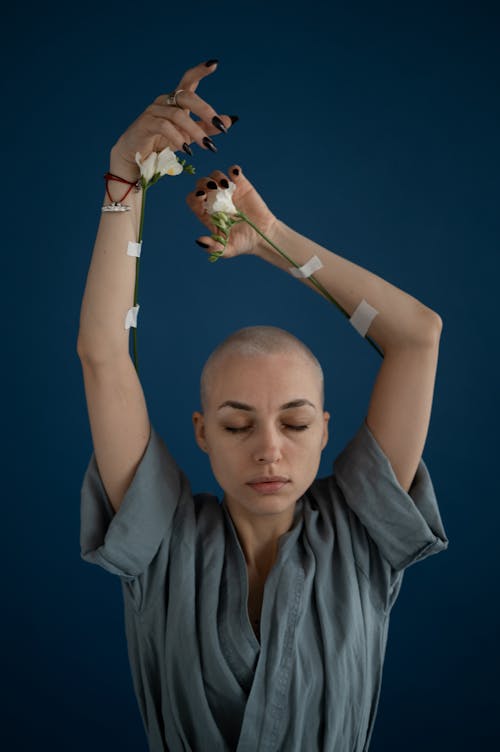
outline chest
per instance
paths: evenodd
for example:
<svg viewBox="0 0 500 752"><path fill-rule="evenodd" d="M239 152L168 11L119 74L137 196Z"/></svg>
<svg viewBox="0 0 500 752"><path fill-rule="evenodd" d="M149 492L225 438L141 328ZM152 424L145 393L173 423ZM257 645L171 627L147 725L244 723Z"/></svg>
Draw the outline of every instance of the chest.
<svg viewBox="0 0 500 752"><path fill-rule="evenodd" d="M249 618L252 628L258 640L260 641L260 623L263 599L265 583L265 578L260 578L248 571L248 601L247 606Z"/></svg>

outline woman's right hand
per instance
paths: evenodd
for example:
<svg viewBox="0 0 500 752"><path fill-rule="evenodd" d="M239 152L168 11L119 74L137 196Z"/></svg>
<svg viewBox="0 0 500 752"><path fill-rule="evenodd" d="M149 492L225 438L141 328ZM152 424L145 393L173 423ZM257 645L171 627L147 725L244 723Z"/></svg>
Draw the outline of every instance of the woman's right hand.
<svg viewBox="0 0 500 752"><path fill-rule="evenodd" d="M217 60L210 65L204 62L186 71L174 90L183 89L176 99L180 107L166 104L167 95L163 94L157 97L120 137L111 150L110 166L112 172L126 179L137 179L141 173L134 157L138 151L143 161L154 151L159 153L168 146L174 151L189 152L185 147L194 142L203 149L218 151L210 136L227 131L234 122L229 115L219 115L214 108L198 96L195 92L201 79L213 73L217 68ZM200 121L194 121L190 116L191 111L199 117ZM222 122L222 127L217 127L217 122Z"/></svg>

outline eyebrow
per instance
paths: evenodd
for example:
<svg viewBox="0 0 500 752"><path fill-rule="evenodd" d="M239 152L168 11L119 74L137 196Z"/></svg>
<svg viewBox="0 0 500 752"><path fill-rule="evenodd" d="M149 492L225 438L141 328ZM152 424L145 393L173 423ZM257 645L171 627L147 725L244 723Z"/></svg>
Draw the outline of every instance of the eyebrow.
<svg viewBox="0 0 500 752"><path fill-rule="evenodd" d="M219 410L225 407L231 407L235 409L249 411L256 411L256 408L247 404L232 400L228 400L219 405L218 410ZM312 407L316 410L316 406L313 403L306 399L297 399L286 403L279 408L281 410L285 410L300 407L307 405Z"/></svg>

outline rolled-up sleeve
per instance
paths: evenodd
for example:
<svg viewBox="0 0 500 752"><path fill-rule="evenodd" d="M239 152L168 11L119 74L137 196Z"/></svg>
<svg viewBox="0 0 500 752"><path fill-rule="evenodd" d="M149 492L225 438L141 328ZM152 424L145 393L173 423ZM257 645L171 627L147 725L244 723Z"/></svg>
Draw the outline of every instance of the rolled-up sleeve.
<svg viewBox="0 0 500 752"><path fill-rule="evenodd" d="M362 424L354 436L334 461L334 472L337 484L347 504L363 525L383 556L396 571L402 570L411 564L428 556L445 550L448 546L448 539L443 526L432 482L425 461L421 458L411 486L407 494L398 481L389 461L364 419Z"/></svg>
<svg viewBox="0 0 500 752"><path fill-rule="evenodd" d="M126 581L132 580L146 571L157 554L161 545L168 547L169 537L175 512L184 486L184 476L161 438L152 425L150 435L146 448L117 513L115 513L105 490L93 452L85 473L81 489L81 520L80 537L81 557L87 562L99 565L109 572L119 576Z"/></svg>

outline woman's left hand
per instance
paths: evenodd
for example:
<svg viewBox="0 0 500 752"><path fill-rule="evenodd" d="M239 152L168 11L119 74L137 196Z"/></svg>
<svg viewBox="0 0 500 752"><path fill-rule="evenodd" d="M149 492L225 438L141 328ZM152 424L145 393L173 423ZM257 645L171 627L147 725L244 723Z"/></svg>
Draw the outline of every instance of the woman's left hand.
<svg viewBox="0 0 500 752"><path fill-rule="evenodd" d="M209 177L200 178L197 182L195 190L188 194L186 201L188 205L201 222L209 229L209 235L200 236L196 242L203 245L208 253L223 250L223 257L232 257L243 254L250 254L255 252L258 245L264 242L257 232L246 222L242 221L231 227L229 240L224 250L222 244L212 238L210 234L220 234L219 229L211 222L211 216L206 210L207 196L218 188L228 188L230 179L236 186L232 198L234 205L244 213L267 237L277 220L254 187L244 175L239 165L232 165L228 170L229 177L219 170L213 170Z"/></svg>

